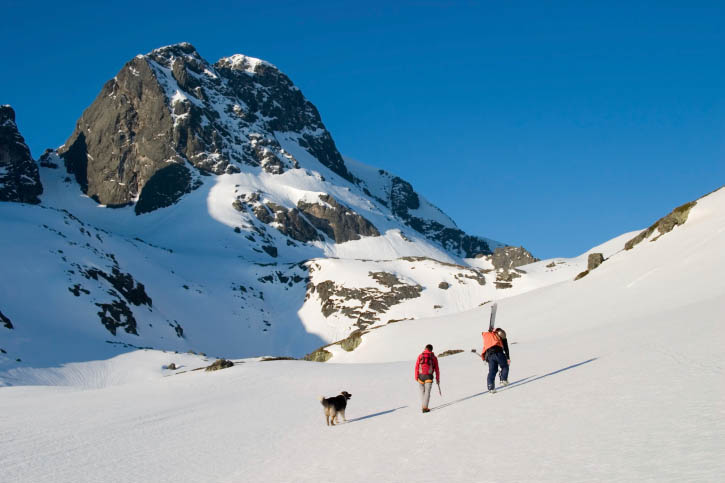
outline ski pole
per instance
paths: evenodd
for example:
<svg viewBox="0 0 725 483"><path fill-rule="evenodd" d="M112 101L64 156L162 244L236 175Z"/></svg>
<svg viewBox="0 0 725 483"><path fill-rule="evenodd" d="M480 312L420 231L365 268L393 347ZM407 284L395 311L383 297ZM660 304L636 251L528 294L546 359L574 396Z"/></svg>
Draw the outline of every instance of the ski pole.
<svg viewBox="0 0 725 483"><path fill-rule="evenodd" d="M439 390L439 394L442 398L442 394L440 386L440 382L439 381L435 381L437 382L438 390Z"/></svg>

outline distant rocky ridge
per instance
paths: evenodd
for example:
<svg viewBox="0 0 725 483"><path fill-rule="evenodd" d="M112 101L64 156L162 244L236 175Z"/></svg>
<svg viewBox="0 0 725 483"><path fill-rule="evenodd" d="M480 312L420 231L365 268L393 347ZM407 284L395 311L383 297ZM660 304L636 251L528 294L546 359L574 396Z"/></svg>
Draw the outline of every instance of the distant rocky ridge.
<svg viewBox="0 0 725 483"><path fill-rule="evenodd" d="M0 108L0 201L9 201L36 204L40 202L38 197L43 191L39 176L38 168L32 157L29 149L19 131L15 122L15 113L11 106L3 104Z"/></svg>

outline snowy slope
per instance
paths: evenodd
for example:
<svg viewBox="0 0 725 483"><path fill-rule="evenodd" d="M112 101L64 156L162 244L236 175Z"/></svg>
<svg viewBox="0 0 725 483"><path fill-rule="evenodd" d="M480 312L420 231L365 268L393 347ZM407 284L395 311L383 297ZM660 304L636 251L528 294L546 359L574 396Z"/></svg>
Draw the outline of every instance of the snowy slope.
<svg viewBox="0 0 725 483"><path fill-rule="evenodd" d="M626 237L619 237L595 249L611 254L605 262L583 279L574 281L571 275L577 270L565 269L568 273L565 281L500 301L497 323L516 335L513 340L524 344L528 338L553 337L586 329L618 325L644 317L669 321L680 326L686 334L698 334L691 326L699 322L696 315L679 320L670 315L675 311L684 312L687 307L704 305L724 308L725 282L720 275L725 268L725 255L721 248L725 243L725 189L721 189L697 201L686 223L653 241L646 241L629 250L616 250L623 245ZM353 352L346 352L334 347L336 362L392 361L405 359L434 334L444 346L440 349L480 349L481 341L480 332L487 327L489 308L483 307L457 316L415 321L405 321L367 333L360 346ZM461 329L438 332L434 329L445 324L454 324ZM720 314L712 313L708 319L712 322ZM533 263L536 269L548 261Z"/></svg>
<svg viewBox="0 0 725 483"><path fill-rule="evenodd" d="M498 296L490 278L485 286L469 277L487 277L486 273L453 263L460 259L383 212L381 207L346 187L330 184L317 174L303 170L290 170L280 175L244 172L197 179L200 186L171 207L137 216L132 206L110 209L83 195L61 167L62 160L50 153L39 170L44 189L41 206L0 202L0 221L4 235L0 241L0 261L12 276L0 278L0 311L13 322L13 330L0 333L0 368L30 365L34 367L109 357L135 347L201 352L225 357L275 355L300 357L318 347L344 337L360 325L358 319L340 312L332 317L323 315L321 298L309 293L308 285L331 280L339 287L353 286L357 275L368 281L368 287L388 292L367 275L382 272L404 276L410 283L425 288L418 298L375 315L374 326L392 319L417 318L469 309ZM250 212L238 212L231 204L239 192L264 192L264 201L291 206L322 193L330 193L374 222L382 235L339 243L326 239L308 243L292 243L274 228L266 228ZM96 271L109 275L115 270L142 287L148 302L136 303ZM277 247L274 259L259 247L265 243ZM115 318L113 331L100 322L105 318ZM448 279L451 288L442 291L438 285ZM418 257L407 262L400 257Z"/></svg>
<svg viewBox="0 0 725 483"><path fill-rule="evenodd" d="M511 385L494 395L484 393L484 367L470 348L480 348L480 333L488 318L488 306L454 316L398 322L369 332L355 351L334 356L351 364L248 360L218 373L158 371L162 365L180 361L189 368L209 364L198 359L181 359L178 354L140 351L102 363L114 384L98 383L98 362L55 369L46 378L24 367L2 375L2 380L15 386L0 388L0 424L4 433L0 446L4 482L150 481L342 481L719 481L725 467L725 399L722 315L725 311L725 288L721 275L725 267L725 189L697 201L686 223L656 239L616 253L582 280L567 281L500 301L498 324L508 330L512 354ZM412 361L426 343L433 343L437 351L462 348L465 352L441 359L442 397L434 393L432 413L420 414ZM351 393L346 425L326 428L318 396L336 394L343 389ZM114 371L128 372L135 364L137 376L116 378Z"/></svg>

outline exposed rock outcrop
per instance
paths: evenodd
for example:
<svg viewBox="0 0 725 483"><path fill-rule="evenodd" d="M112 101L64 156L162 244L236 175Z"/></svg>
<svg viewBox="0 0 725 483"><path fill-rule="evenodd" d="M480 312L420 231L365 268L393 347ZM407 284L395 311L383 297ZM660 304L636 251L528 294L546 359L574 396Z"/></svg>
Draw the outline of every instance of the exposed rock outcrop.
<svg viewBox="0 0 725 483"><path fill-rule="evenodd" d="M376 287L356 288L349 288L340 283L330 280L325 281L315 285L311 283L308 286L307 298L316 293L321 302L321 312L326 317L338 313L356 320L355 324L358 328L363 329L375 323L380 321L380 316L385 313L393 306L406 300L419 297L423 289L423 286L406 284L393 274L385 272L372 272L368 274L379 284L387 288L389 290L382 290Z"/></svg>
<svg viewBox="0 0 725 483"><path fill-rule="evenodd" d="M303 212L312 225L337 243L360 239L363 236L380 236L379 231L368 220L341 204L330 195L323 194L318 197L324 203L298 203L299 210Z"/></svg>
<svg viewBox="0 0 725 483"><path fill-rule="evenodd" d="M146 292L143 284L137 281L129 274L121 272L117 266L112 267L111 274L94 267L87 268L77 265L76 267L82 276L89 280L104 280L110 284L113 289L107 292L114 299L107 303L94 303L100 309L97 313L103 325L112 335L116 335L118 329L122 328L126 333L138 335L138 323L129 304L137 306L144 305L151 307L153 302ZM180 328L183 337L183 330L179 325L176 330L178 336ZM89 292L77 286L78 291ZM79 294L74 293L77 297Z"/></svg>
<svg viewBox="0 0 725 483"><path fill-rule="evenodd" d="M225 359L218 359L213 363L205 368L205 372L211 372L235 366L233 362Z"/></svg>
<svg viewBox="0 0 725 483"><path fill-rule="evenodd" d="M18 129L15 120L15 113L11 106L3 104L0 108L0 201L6 201L36 204L41 202L38 197L43 191L42 185L40 181L38 167L32 158L30 151Z"/></svg>
<svg viewBox="0 0 725 483"><path fill-rule="evenodd" d="M303 360L314 362L325 362L332 358L332 353L323 348L320 348L304 356Z"/></svg>
<svg viewBox="0 0 725 483"><path fill-rule="evenodd" d="M535 262L540 260L535 257L523 247L503 246L495 249L491 257L491 261L495 269L509 270L517 267Z"/></svg>
<svg viewBox="0 0 725 483"><path fill-rule="evenodd" d="M687 220L691 209L696 205L697 201L691 201L676 208L670 213L664 217L659 219L655 223L632 239L625 243L625 250L629 250L644 240L648 238L657 230L660 233L650 241L655 241L661 236L671 231L676 226L684 224Z"/></svg>
<svg viewBox="0 0 725 483"><path fill-rule="evenodd" d="M5 328L9 329L13 329L14 327L10 319L6 316L0 311L0 322Z"/></svg>
<svg viewBox="0 0 725 483"><path fill-rule="evenodd" d="M372 223L352 210L338 202L334 197L326 194L319 195L320 203L299 202L296 208L288 209L270 201L264 201L261 192L239 195L233 205L238 212L246 210L254 214L259 221L275 228L285 235L297 241L304 242L323 240L325 235L337 243L360 239L363 236L380 236L379 232Z"/></svg>
<svg viewBox="0 0 725 483"><path fill-rule="evenodd" d="M439 221L421 217L416 211L422 207L423 202L410 183L383 170L379 170L378 173L384 183L389 187L382 193L375 195L368 189L364 187L364 192L389 208L393 214L407 225L431 240L438 243L445 249L459 256L471 258L477 255L493 253L487 241L481 238L469 235L456 227L455 223L432 205L428 205L432 210L440 212L440 218L448 221L446 225Z"/></svg>

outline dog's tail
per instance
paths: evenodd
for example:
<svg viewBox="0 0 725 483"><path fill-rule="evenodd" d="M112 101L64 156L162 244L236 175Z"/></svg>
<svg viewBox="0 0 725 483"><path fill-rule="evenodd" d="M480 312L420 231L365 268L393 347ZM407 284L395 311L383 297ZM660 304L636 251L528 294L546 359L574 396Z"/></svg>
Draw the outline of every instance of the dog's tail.
<svg viewBox="0 0 725 483"><path fill-rule="evenodd" d="M320 402L323 403L324 397L325 396L320 396L319 399Z"/></svg>

